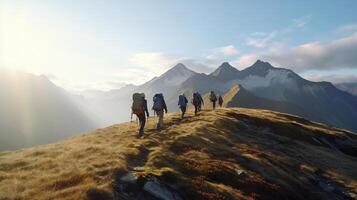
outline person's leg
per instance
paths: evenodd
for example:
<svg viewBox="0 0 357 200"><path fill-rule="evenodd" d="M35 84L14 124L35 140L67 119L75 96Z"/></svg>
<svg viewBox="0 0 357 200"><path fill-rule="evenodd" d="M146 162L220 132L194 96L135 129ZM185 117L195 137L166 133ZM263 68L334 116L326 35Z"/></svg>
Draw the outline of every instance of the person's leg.
<svg viewBox="0 0 357 200"><path fill-rule="evenodd" d="M163 123L164 111L162 110L159 118L160 128L163 127Z"/></svg>
<svg viewBox="0 0 357 200"><path fill-rule="evenodd" d="M186 107L182 106L181 108L182 114L181 118L185 118L184 117L186 111Z"/></svg>
<svg viewBox="0 0 357 200"><path fill-rule="evenodd" d="M216 102L214 100L213 102L213 109L214 111L215 107Z"/></svg>
<svg viewBox="0 0 357 200"><path fill-rule="evenodd" d="M157 128L158 130L162 128L163 122L163 112L165 111L162 110L160 111L158 111L156 112L158 117Z"/></svg>
<svg viewBox="0 0 357 200"><path fill-rule="evenodd" d="M195 109L195 115L197 115L198 109L198 105L194 105Z"/></svg>
<svg viewBox="0 0 357 200"><path fill-rule="evenodd" d="M144 129L146 121L146 119L145 114L140 114L142 115L138 115L140 126L139 130L139 134L142 135L144 133Z"/></svg>

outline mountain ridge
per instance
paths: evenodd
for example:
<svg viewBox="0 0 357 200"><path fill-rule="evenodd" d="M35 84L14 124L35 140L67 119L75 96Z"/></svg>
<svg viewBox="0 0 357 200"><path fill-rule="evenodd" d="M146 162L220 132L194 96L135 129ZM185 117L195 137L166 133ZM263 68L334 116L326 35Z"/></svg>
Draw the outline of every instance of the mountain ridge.
<svg viewBox="0 0 357 200"><path fill-rule="evenodd" d="M168 114L165 118L165 126L160 133L155 131L155 120L148 118L145 137L137 138L137 123L130 122L99 129L90 134L81 135L56 143L22 150L0 153L0 199L62 199L66 200L79 199L101 199L105 200L120 199L156 200L163 199L205 199L209 200L224 199L228 200L243 199L352 199L357 197L356 161L357 155L357 136L349 131L329 127L292 115L264 110L237 108L211 110L204 110L197 116L190 110L182 121L179 113ZM21 179L21 186L17 183Z"/></svg>

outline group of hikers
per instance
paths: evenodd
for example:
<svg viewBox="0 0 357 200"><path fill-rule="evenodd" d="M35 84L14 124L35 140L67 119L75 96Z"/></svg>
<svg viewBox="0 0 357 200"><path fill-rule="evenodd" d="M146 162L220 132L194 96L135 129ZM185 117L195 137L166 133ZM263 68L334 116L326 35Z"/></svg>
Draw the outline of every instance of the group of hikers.
<svg viewBox="0 0 357 200"><path fill-rule="evenodd" d="M132 109L132 115L135 114L139 120L140 127L139 130L139 134L141 137L144 133L144 129L146 122L146 120L149 116L149 112L147 106L147 101L144 93L134 93L132 97L133 98ZM156 93L153 98L153 105L152 109L157 116L158 120L156 127L157 131L161 129L163 125L163 121L164 113L168 112L166 104L164 97L162 93ZM204 100L199 92L194 92L192 98L192 103L195 109L194 111L195 115L199 112L204 104ZM181 111L181 119L183 119L186 112L188 103L188 99L186 98L185 94L180 94L178 101L178 105ZM212 90L210 93L209 99L212 104L214 110L216 107L217 100L219 105L221 108L223 104L223 99L221 95L217 98L217 95Z"/></svg>

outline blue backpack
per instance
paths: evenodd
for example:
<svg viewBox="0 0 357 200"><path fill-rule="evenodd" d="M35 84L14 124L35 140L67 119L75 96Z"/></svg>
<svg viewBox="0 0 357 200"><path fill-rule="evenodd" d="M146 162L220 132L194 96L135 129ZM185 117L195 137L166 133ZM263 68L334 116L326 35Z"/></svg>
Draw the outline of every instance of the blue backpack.
<svg viewBox="0 0 357 200"><path fill-rule="evenodd" d="M154 101L152 109L156 111L160 111L164 109L164 98L162 93L157 93L159 94L155 94L153 98L153 103Z"/></svg>
<svg viewBox="0 0 357 200"><path fill-rule="evenodd" d="M178 105L182 107L186 107L186 106L188 102L184 95L179 95L179 100Z"/></svg>

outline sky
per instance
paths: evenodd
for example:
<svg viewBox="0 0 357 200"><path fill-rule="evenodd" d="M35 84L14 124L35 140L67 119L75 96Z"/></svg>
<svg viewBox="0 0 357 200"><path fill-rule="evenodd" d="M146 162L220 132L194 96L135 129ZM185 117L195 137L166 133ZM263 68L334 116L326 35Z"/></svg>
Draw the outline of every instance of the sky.
<svg viewBox="0 0 357 200"><path fill-rule="evenodd" d="M194 0L167 1L161 0L143 1L105 0L101 1L41 0L0 0L0 68L24 71L40 75L45 75L60 86L73 91L92 90L107 90L120 87L127 83L140 84L162 73L180 61L197 72L210 73L223 62L228 61L236 68L243 69L249 66L259 59L269 62L275 66L292 69L303 77L313 81L350 82L357 82L357 1L352 0L330 1L320 0L299 1L279 0L263 1L253 0L249 1L231 0L220 1L206 0Z"/></svg>

